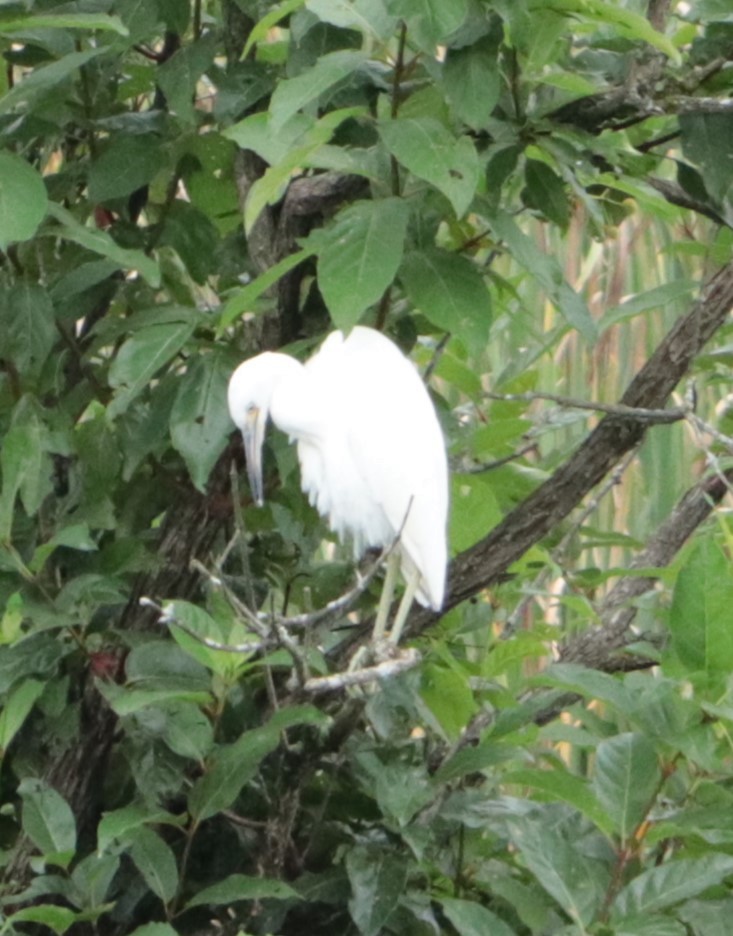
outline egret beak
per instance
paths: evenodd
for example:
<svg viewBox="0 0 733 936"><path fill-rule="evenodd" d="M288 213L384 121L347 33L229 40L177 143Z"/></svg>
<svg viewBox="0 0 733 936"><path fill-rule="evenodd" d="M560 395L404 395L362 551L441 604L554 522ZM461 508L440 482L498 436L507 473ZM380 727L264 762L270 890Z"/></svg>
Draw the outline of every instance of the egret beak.
<svg viewBox="0 0 733 936"><path fill-rule="evenodd" d="M262 463L262 451L267 415L258 408L253 408L247 413L245 425L242 429L248 477L252 496L257 506L263 506L264 502Z"/></svg>

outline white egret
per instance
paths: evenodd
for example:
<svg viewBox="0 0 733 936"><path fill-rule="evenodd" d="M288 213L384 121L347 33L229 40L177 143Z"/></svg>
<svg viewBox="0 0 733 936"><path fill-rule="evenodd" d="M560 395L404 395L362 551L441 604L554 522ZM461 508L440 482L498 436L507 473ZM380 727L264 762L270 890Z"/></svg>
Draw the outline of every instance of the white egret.
<svg viewBox="0 0 733 936"><path fill-rule="evenodd" d="M304 364L283 353L266 352L244 362L233 372L228 389L229 414L243 435L250 486L255 503L263 504L262 447L268 417L297 444L302 486L310 501L341 539L351 537L357 556L367 547L384 547L400 539L387 561L387 570L374 631L375 640L383 637L399 567L405 580L405 591L389 637L396 644L414 597L423 605L439 610L443 604L447 560L446 525L448 502L447 460L441 429L429 395L415 367L386 336L370 328L357 326L346 337L339 330L330 334L318 352Z"/></svg>

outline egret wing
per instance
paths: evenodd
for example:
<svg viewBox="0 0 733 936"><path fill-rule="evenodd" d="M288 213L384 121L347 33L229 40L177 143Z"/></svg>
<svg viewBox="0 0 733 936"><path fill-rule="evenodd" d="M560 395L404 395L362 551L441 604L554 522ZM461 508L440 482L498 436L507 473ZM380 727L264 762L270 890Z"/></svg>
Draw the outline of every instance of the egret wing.
<svg viewBox="0 0 733 936"><path fill-rule="evenodd" d="M341 481L351 490L351 514L357 518L362 512L383 512L389 527L373 545L385 545L401 530L401 545L408 564L416 568L421 576L417 598L437 609L442 604L446 565L446 522L448 499L447 465L443 438L432 402L413 364L387 338L372 329L357 327L345 339L339 331L331 335L307 366L331 410L331 423L342 438L333 442L347 446L349 456L340 458L345 470L359 476ZM368 517L361 518L365 531L375 528Z"/></svg>

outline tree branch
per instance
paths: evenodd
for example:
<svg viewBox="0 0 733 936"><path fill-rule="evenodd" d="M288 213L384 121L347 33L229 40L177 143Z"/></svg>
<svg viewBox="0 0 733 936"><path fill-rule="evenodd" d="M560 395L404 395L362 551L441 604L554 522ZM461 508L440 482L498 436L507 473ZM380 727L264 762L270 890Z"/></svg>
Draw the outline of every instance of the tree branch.
<svg viewBox="0 0 733 936"><path fill-rule="evenodd" d="M636 416L606 415L575 452L553 475L512 511L482 540L459 556L452 565L449 577L450 586L443 613L498 581L510 566L571 512L629 450L638 445L648 429L648 423ZM725 320L733 304L733 263L718 272L702 290L702 294L689 313L678 320L633 380L620 400L622 406L655 410L663 409L672 391L684 376L694 358ZM430 626L439 615L420 608L411 615L408 629L414 634Z"/></svg>
<svg viewBox="0 0 733 936"><path fill-rule="evenodd" d="M599 608L601 624L568 641L561 650L559 662L579 664L608 672L620 672L649 665L649 662L619 652L628 641L628 632L637 611L632 602L655 586L656 578L651 576L623 577L610 591ZM728 491L733 475L732 467L722 477L717 474L705 478L686 492L646 546L631 562L629 569L662 568L670 563L683 544L706 519ZM547 724L580 698L577 694L541 689L522 700L531 704L533 711L532 720L539 724ZM433 765L433 769L447 762L461 749L477 741L481 733L493 723L494 711L482 711L476 715L456 743Z"/></svg>
<svg viewBox="0 0 733 936"><path fill-rule="evenodd" d="M611 589L599 608L601 624L574 637L561 648L560 657L561 662L573 662L610 672L623 668L623 662L616 653L628 642L629 629L636 614L633 601L654 588L657 580L654 575L633 577L624 577ZM733 481L733 468L729 468L721 476L717 473L704 479L687 491L644 548L629 565L630 570L662 568L668 565L688 538L710 514L728 492Z"/></svg>

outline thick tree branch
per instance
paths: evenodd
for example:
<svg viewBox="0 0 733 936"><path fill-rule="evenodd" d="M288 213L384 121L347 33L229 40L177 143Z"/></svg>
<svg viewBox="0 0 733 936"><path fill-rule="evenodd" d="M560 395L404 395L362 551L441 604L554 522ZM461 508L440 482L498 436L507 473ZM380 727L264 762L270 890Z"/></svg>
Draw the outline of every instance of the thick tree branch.
<svg viewBox="0 0 733 936"><path fill-rule="evenodd" d="M629 450L641 442L649 424L635 416L606 415L566 462L482 540L455 560L450 571L450 587L444 610L448 610L498 581L510 566L571 512ZM729 264L717 273L704 288L700 298L688 314L680 318L630 384L620 401L623 406L659 410L665 406L672 391L684 376L694 358L724 321L733 304L733 264ZM410 630L414 633L426 629L438 616L421 609L411 615Z"/></svg>
<svg viewBox="0 0 733 936"><path fill-rule="evenodd" d="M630 627L636 614L633 601L654 588L657 578L650 576L624 577L610 590L599 609L601 623L567 642L560 651L560 661L581 663L588 667L611 671L624 668L623 660L616 654L628 641ZM687 491L655 534L630 564L630 570L662 568L668 565L688 538L710 514L728 492L733 481L733 469L728 469L723 475L715 474L704 479Z"/></svg>
<svg viewBox="0 0 733 936"><path fill-rule="evenodd" d="M561 649L560 662L575 663L609 672L620 672L643 666L648 668L649 662L619 652L628 641L629 629L637 612L632 602L654 587L657 579L652 576L622 577L608 594L598 610L602 624L572 639ZM729 484L733 479L733 467L722 476L717 474L705 478L686 492L646 546L631 562L629 569L662 568L670 563L684 543L705 520L729 490ZM539 690L523 701L531 704L534 713L531 718L538 724L547 724L580 699L578 694ZM493 711L481 711L469 724L459 740L433 767L434 769L450 760L459 750L477 741L481 733L493 723Z"/></svg>

